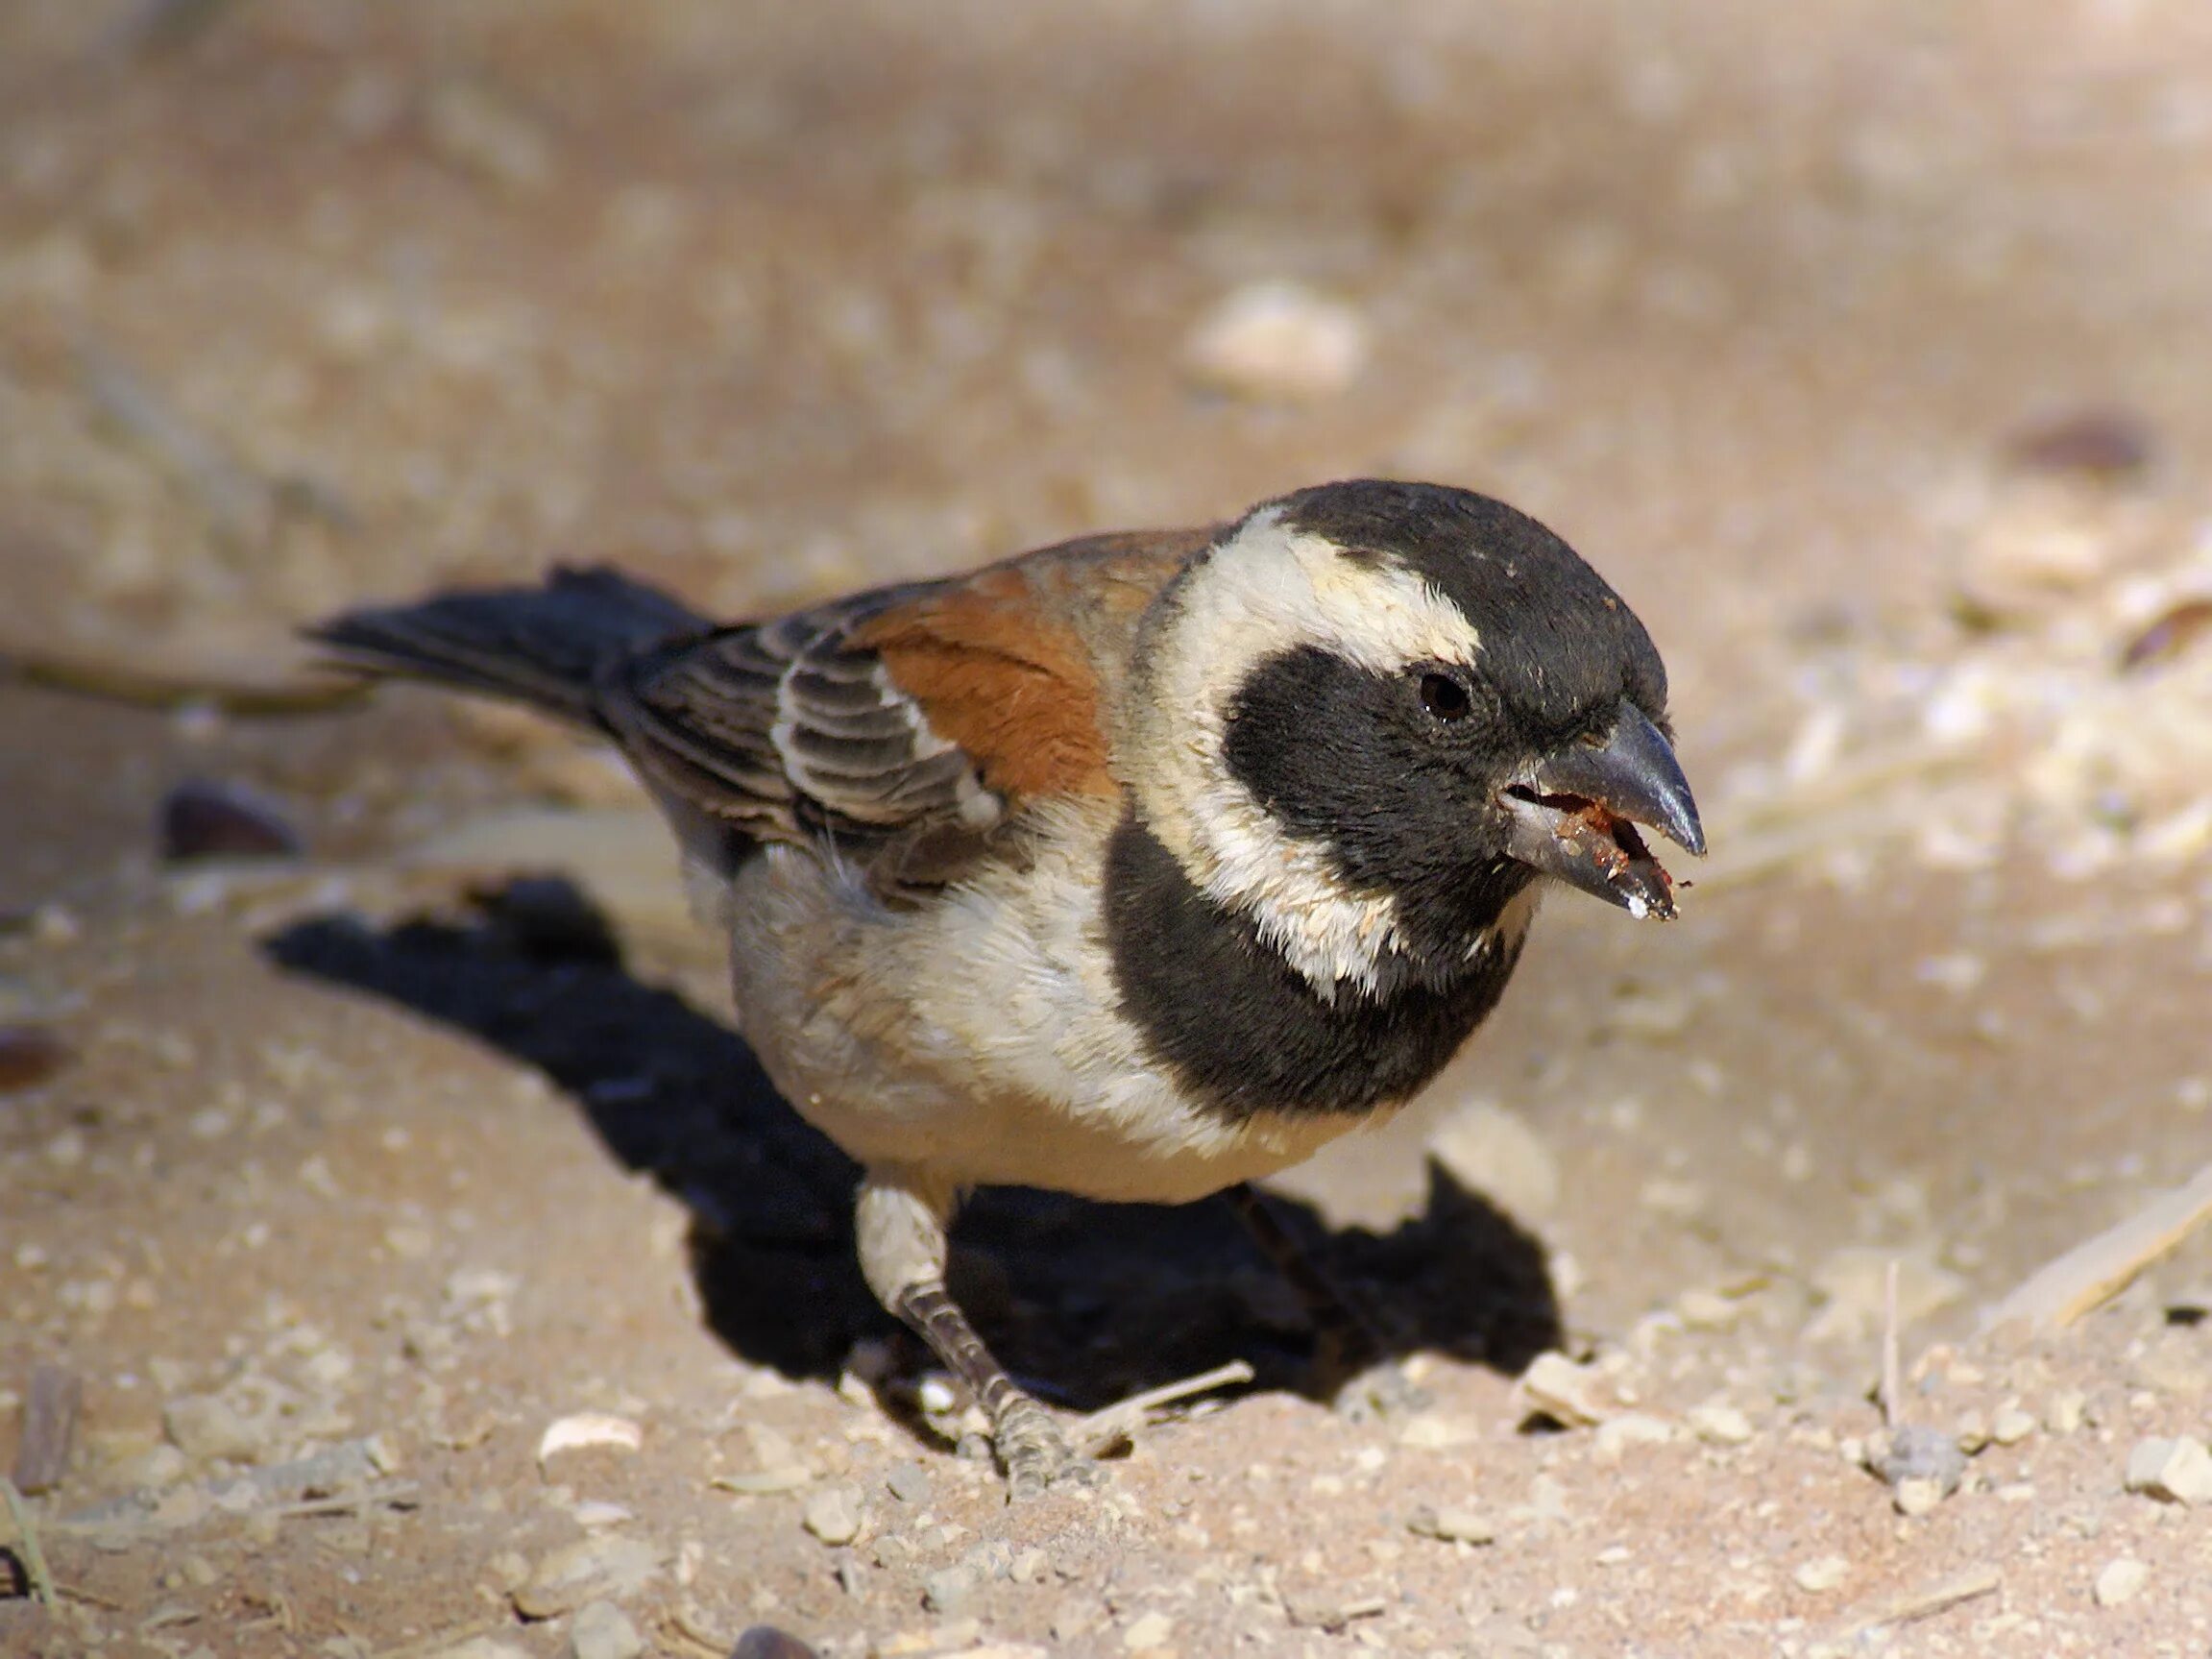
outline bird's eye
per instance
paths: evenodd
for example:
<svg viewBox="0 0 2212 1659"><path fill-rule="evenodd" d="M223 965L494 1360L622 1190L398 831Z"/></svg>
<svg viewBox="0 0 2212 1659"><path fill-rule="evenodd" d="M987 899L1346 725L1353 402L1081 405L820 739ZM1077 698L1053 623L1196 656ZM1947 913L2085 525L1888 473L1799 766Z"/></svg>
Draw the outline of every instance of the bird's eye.
<svg viewBox="0 0 2212 1659"><path fill-rule="evenodd" d="M1429 715L1443 721L1456 721L1466 717L1471 710L1471 698L1466 686L1449 674L1432 671L1424 674L1421 679L1419 691L1422 706Z"/></svg>

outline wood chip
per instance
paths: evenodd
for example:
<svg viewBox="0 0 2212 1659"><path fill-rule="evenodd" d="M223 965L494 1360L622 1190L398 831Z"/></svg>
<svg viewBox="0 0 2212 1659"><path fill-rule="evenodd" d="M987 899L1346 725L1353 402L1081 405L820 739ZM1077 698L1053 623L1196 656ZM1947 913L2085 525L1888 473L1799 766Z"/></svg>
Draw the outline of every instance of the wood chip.
<svg viewBox="0 0 2212 1659"><path fill-rule="evenodd" d="M1978 1333L1986 1336L2009 1325L2022 1324L2031 1333L2063 1330L2120 1293L2145 1270L2174 1251L2212 1216L2212 1165L2204 1166L2183 1186L2166 1193L2130 1217L2050 1261L1984 1313Z"/></svg>

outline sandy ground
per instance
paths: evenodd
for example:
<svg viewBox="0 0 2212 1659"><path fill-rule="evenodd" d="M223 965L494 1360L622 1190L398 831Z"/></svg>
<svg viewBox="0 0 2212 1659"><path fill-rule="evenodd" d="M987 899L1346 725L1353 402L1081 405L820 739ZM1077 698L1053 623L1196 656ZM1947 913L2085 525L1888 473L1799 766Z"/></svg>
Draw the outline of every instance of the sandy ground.
<svg viewBox="0 0 2212 1659"><path fill-rule="evenodd" d="M483 0L126 5L21 0L0 12L0 1465L38 1490L0 1531L0 1651L42 1655L715 1655L767 1623L828 1654L2192 1654L2208 1648L2212 1247L2193 1242L2064 1330L1978 1336L1983 1313L2035 1269L2212 1162L2212 12L2187 0L2038 5L1859 3L888 5ZM350 599L612 558L737 616L1098 527L1214 518L1295 483L1367 471L1438 477L1496 492L1548 520L1610 573L1661 640L1714 853L1671 929L1557 899L1499 1017L1421 1108L1281 1183L1292 1215L1362 1288L1435 1403L1389 1422L1347 1423L1300 1392L1307 1332L1230 1218L990 1194L963 1224L959 1289L1012 1365L1072 1411L1240 1358L1257 1380L1142 1431L1101 1493L1009 1509L918 1352L871 1307L849 1258L847 1165L775 1102L731 1036L713 954L684 924L665 851L618 770L563 736L415 693L283 718L67 695L41 681L289 685L292 624ZM165 864L160 803L192 779L254 788L306 854ZM1907 1427L1937 1482L1891 1485L1872 1399L1895 1263ZM36 1468L51 1399L82 1399L65 1465ZM1256 287L1282 329L1237 337Z"/></svg>

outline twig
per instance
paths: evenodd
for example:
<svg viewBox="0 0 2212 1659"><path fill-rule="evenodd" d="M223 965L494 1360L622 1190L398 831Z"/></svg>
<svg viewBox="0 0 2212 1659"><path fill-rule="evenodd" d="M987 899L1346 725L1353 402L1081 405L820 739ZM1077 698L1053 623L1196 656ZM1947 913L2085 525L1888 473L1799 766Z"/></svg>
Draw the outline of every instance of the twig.
<svg viewBox="0 0 2212 1659"><path fill-rule="evenodd" d="M1092 1456L1130 1437L1152 1411L1200 1394L1251 1381L1255 1374L1248 1363L1238 1359L1204 1373L1137 1394L1081 1419L1072 1427L1072 1437Z"/></svg>
<svg viewBox="0 0 2212 1659"><path fill-rule="evenodd" d="M371 1506L383 1505L404 1507L411 1503L419 1492L418 1483L408 1480L396 1480L317 1498L304 1499L261 1506L249 1512L286 1519L364 1513Z"/></svg>
<svg viewBox="0 0 2212 1659"><path fill-rule="evenodd" d="M1986 1335L2008 1324L2023 1322L2033 1331L2063 1330L2120 1293L2143 1271L2175 1250L2212 1216L2212 1165L2205 1165L2184 1185L2163 1194L2135 1214L2048 1262L1983 1314L1978 1333Z"/></svg>
<svg viewBox="0 0 2212 1659"><path fill-rule="evenodd" d="M36 1525L22 1496L12 1478L0 1475L0 1501L4 1501L15 1527L23 1564L29 1578L32 1599L43 1605L52 1605L56 1598L56 1587L40 1548Z"/></svg>
<svg viewBox="0 0 2212 1659"><path fill-rule="evenodd" d="M82 1380L61 1366L43 1363L34 1367L28 1388L21 1437L13 1472L14 1486L26 1496L37 1496L60 1483L67 1470L82 1401Z"/></svg>
<svg viewBox="0 0 2212 1659"><path fill-rule="evenodd" d="M1893 1257L1886 1263L1884 1296L1884 1318L1881 1400L1884 1428L1894 1430L1898 1425L1901 1389L1901 1360L1899 1301L1900 1263Z"/></svg>
<svg viewBox="0 0 2212 1659"><path fill-rule="evenodd" d="M1963 1603L1997 1592L2003 1582L1996 1569L1982 1566L1966 1570L1932 1584L1900 1594L1842 1627L1833 1640L1851 1643L1870 1630L1911 1622L1939 1614Z"/></svg>
<svg viewBox="0 0 2212 1659"><path fill-rule="evenodd" d="M0 684L12 683L138 707L166 711L204 706L232 717L276 717L337 712L366 702L372 683L364 678L331 676L283 684L258 685L200 679L142 670L110 661L81 660L46 652L0 647Z"/></svg>

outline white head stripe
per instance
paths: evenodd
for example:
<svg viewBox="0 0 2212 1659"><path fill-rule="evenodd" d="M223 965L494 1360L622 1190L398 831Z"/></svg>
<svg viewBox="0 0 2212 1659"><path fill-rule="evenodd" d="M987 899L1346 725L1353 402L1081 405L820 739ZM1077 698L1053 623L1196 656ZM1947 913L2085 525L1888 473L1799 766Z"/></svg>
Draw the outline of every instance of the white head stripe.
<svg viewBox="0 0 2212 1659"><path fill-rule="evenodd" d="M1325 847L1293 837L1229 771L1223 752L1230 694L1260 662L1300 647L1320 647L1376 672L1395 673L1425 661L1470 662L1481 647L1477 632L1459 608L1417 573L1381 560L1349 558L1325 538L1285 530L1280 506L1255 512L1187 575L1161 635L1153 641L1135 718L1148 724L1146 775L1137 781L1148 817L1210 898L1252 916L1265 939L1325 995L1345 982L1372 991L1384 952L1398 948L1395 897L1357 890L1338 875Z"/></svg>

